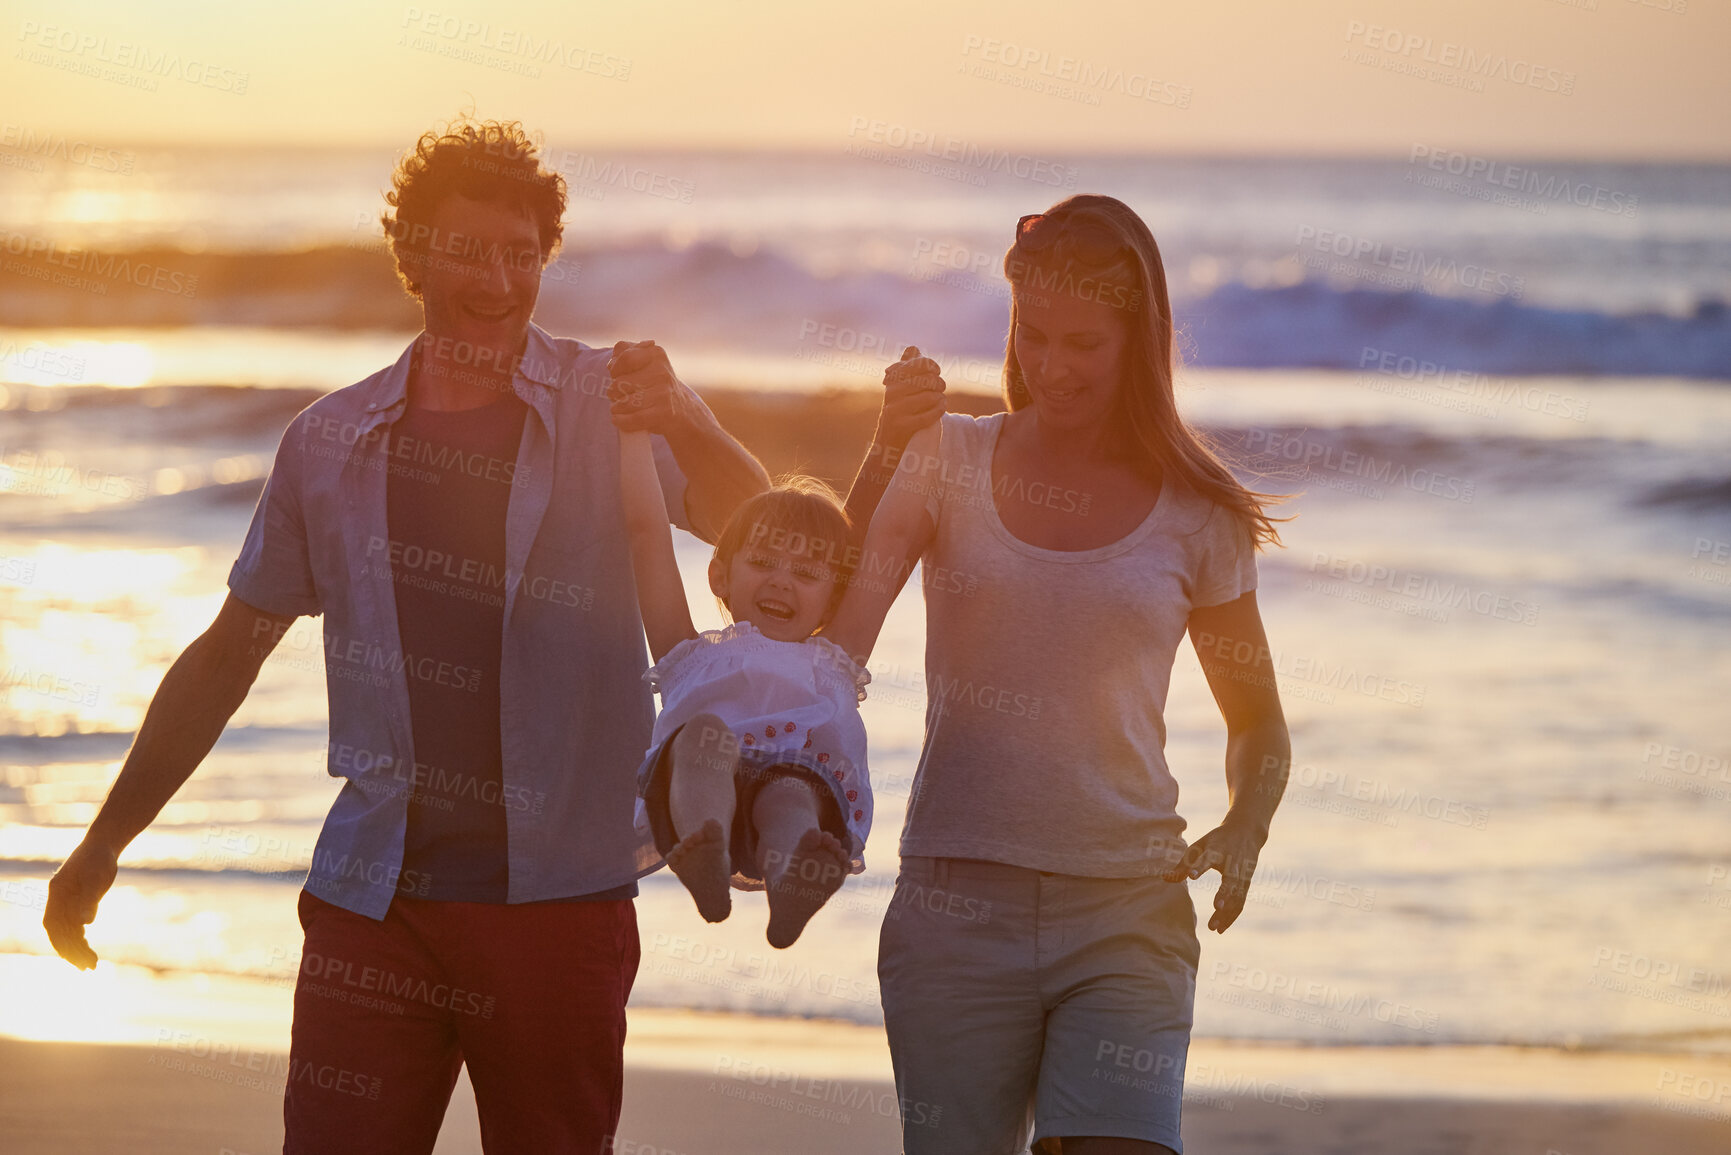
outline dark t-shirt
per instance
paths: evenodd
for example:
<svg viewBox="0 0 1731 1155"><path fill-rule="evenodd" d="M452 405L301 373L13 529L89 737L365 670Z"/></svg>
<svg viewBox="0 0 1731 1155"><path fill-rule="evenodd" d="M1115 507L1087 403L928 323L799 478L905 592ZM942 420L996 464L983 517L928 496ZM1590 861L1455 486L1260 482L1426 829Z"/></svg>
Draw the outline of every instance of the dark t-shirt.
<svg viewBox="0 0 1731 1155"><path fill-rule="evenodd" d="M401 775L400 789L410 792L402 871L429 880L425 897L436 900L505 903L508 889L507 810L531 807L533 800L508 793L503 783L500 708L500 676L506 572L506 519L527 406L513 393L480 408L445 412L410 405L390 431L386 522L402 651L440 674L407 678L416 769ZM630 898L636 891L633 883L613 891L576 898Z"/></svg>

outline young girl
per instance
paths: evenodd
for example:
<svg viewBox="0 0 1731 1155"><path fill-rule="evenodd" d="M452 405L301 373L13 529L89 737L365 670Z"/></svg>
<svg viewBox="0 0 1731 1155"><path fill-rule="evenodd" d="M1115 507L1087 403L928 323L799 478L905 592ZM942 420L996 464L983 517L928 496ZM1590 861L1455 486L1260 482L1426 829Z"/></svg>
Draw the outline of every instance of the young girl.
<svg viewBox="0 0 1731 1155"><path fill-rule="evenodd" d="M709 584L733 622L724 629L698 633L691 622L647 433L625 433L621 438L623 500L642 615L655 666L644 675L663 701L639 775L638 819L710 923L730 914L730 887L766 890L770 914L766 938L777 949L791 945L849 872L860 873L872 814L864 728L857 711L870 676L834 644L813 634L829 619L843 588L850 530L846 514L827 487L809 478L787 483L744 502L722 532L709 568Z"/></svg>

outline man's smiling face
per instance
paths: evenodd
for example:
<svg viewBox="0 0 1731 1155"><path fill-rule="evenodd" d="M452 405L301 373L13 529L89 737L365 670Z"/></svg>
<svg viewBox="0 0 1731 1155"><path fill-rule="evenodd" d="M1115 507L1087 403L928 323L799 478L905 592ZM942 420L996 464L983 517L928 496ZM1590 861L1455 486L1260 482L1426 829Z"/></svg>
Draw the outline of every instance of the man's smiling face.
<svg viewBox="0 0 1731 1155"><path fill-rule="evenodd" d="M516 206L502 201L479 201L453 194L441 201L432 216L430 249L415 256L415 279L420 286L428 335L490 351L473 360L478 365L505 365L521 350L538 295L543 258L538 229L534 221Z"/></svg>

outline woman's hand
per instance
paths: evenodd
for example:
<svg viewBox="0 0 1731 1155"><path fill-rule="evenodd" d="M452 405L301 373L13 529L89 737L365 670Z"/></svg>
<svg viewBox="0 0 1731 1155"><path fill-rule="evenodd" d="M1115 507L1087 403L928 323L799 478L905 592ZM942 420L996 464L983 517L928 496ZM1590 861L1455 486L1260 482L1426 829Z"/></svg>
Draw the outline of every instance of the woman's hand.
<svg viewBox="0 0 1731 1155"><path fill-rule="evenodd" d="M1241 913L1262 846L1285 788L1291 760L1290 738L1279 699L1273 660L1253 590L1228 603L1193 609L1187 626L1206 677L1227 726L1226 771L1229 805L1220 826L1196 841L1173 870L1164 875L1170 881L1197 877L1209 869L1220 869L1222 878L1208 927L1223 933Z"/></svg>
<svg viewBox="0 0 1731 1155"><path fill-rule="evenodd" d="M922 430L931 430L934 451L937 444L937 422L944 412L944 382L936 362L921 355L917 347L909 346L899 361L889 366L884 373L884 395L875 433L847 496L846 511L857 539L863 537L909 446ZM881 620L870 629L874 638Z"/></svg>
<svg viewBox="0 0 1731 1155"><path fill-rule="evenodd" d="M873 448L900 451L906 447L913 435L944 414L944 385L939 364L929 358L922 356L918 348L911 346L904 351L902 359L886 368L883 379L884 396L873 441Z"/></svg>
<svg viewBox="0 0 1731 1155"><path fill-rule="evenodd" d="M1175 866L1163 876L1168 883L1198 878L1209 869L1219 869L1222 879L1214 898L1214 911L1207 923L1209 929L1222 933L1232 925L1243 909L1263 841L1252 829L1228 820L1196 840Z"/></svg>

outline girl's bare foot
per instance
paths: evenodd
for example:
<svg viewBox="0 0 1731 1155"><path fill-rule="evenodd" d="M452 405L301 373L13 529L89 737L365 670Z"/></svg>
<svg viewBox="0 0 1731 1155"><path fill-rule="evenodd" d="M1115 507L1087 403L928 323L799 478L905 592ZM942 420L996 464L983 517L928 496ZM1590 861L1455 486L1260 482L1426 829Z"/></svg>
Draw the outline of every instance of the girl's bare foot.
<svg viewBox="0 0 1731 1155"><path fill-rule="evenodd" d="M767 932L768 943L779 949L788 947L797 940L807 923L841 885L850 862L840 842L829 833L814 828L806 831L782 868L765 879L770 916Z"/></svg>
<svg viewBox="0 0 1731 1155"><path fill-rule="evenodd" d="M730 878L732 873L728 849L720 823L709 818L699 830L687 836L667 854L668 866L690 892L702 917L712 923L725 920L731 912Z"/></svg>

